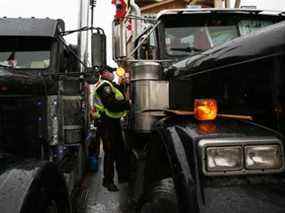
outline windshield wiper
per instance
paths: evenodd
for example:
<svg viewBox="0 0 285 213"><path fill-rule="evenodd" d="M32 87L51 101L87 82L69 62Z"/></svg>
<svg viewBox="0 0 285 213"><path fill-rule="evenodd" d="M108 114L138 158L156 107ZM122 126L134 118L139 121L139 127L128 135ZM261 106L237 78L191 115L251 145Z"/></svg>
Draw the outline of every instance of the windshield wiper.
<svg viewBox="0 0 285 213"><path fill-rule="evenodd" d="M204 50L202 49L201 49L194 47L188 47L184 48L170 48L170 50L179 51L188 52L192 53L190 52L200 52Z"/></svg>

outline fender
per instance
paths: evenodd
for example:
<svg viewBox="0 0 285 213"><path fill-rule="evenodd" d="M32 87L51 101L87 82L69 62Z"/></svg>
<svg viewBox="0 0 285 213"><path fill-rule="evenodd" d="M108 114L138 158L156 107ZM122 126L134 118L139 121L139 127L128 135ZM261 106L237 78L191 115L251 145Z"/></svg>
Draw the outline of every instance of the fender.
<svg viewBox="0 0 285 213"><path fill-rule="evenodd" d="M50 185L54 184L54 177L56 177L61 184L57 184L56 187L60 187L67 192L66 186L63 178L57 170L57 168L55 164L48 162L31 160L27 160L21 161L10 158L9 163L5 165L7 169L0 174L0 207L1 213L19 213L23 211L27 202L27 198L29 195L35 184L34 183L40 181L45 181L51 178ZM42 180L44 176L46 180Z"/></svg>
<svg viewBox="0 0 285 213"><path fill-rule="evenodd" d="M179 203L179 212L199 212L200 207L205 204L205 200L203 188L202 177L201 160L199 154L199 141L202 139L216 138L259 137L275 137L281 139L284 144L283 137L275 131L251 122L232 119L218 119L214 121L201 123L194 119L193 116L171 116L162 119L154 126L153 131L159 135L164 147L172 172L172 176L174 181L178 203Z"/></svg>

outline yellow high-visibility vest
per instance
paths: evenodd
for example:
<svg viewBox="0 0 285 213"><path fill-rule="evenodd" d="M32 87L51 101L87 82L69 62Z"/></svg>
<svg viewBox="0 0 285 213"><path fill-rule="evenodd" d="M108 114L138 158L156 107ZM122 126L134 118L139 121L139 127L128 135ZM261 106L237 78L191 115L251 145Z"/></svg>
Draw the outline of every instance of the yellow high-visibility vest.
<svg viewBox="0 0 285 213"><path fill-rule="evenodd" d="M94 106L95 106L98 113L98 117L100 117L101 113L104 112L108 117L115 118L120 118L126 115L127 113L127 111L117 112L112 112L106 108L104 106L97 92L100 87L104 84L108 84L111 88L115 95L115 99L119 101L122 100L124 100L124 96L119 89L118 89L110 82L109 81L100 79L98 83L95 86L94 98L93 100Z"/></svg>

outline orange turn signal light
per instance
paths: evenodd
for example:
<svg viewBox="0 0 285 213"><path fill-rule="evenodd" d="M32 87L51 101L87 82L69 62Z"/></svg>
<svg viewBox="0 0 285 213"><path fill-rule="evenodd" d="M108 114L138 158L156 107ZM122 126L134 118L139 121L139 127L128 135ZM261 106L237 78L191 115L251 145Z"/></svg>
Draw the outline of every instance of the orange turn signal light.
<svg viewBox="0 0 285 213"><path fill-rule="evenodd" d="M215 99L195 99L194 104L194 114L196 119L202 121L213 120L216 118L217 114L217 103Z"/></svg>

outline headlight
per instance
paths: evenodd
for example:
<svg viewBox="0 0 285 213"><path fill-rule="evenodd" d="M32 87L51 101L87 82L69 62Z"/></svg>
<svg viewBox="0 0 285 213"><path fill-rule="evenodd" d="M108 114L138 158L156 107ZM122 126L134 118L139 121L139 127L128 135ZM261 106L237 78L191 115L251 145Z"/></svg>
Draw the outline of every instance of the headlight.
<svg viewBox="0 0 285 213"><path fill-rule="evenodd" d="M220 176L237 175L260 174L267 174L280 173L285 170L285 165L283 143L280 139L273 137L249 138L244 137L240 138L216 138L203 139L199 141L200 155L202 159L202 167L203 173L207 176Z"/></svg>
<svg viewBox="0 0 285 213"><path fill-rule="evenodd" d="M206 152L207 160L207 170L211 172L218 171L232 171L241 170L243 165L242 148L238 146L234 146L230 147L208 147Z"/></svg>
<svg viewBox="0 0 285 213"><path fill-rule="evenodd" d="M260 145L256 146L246 146L245 149L245 165L247 169L253 170L274 169L278 169L282 167L282 162L281 149L279 145Z"/></svg>

